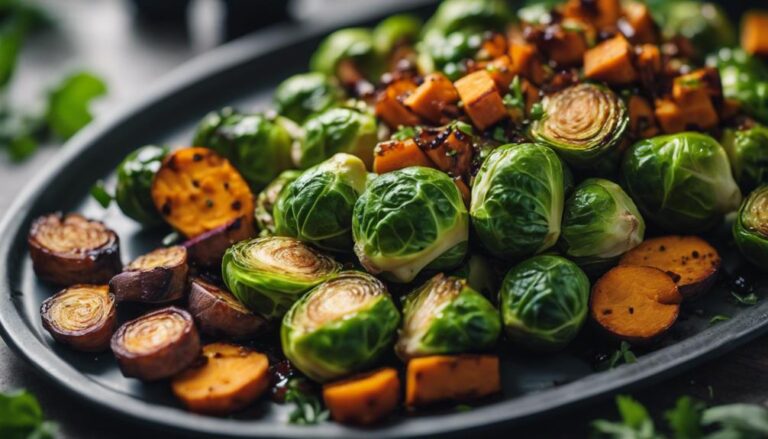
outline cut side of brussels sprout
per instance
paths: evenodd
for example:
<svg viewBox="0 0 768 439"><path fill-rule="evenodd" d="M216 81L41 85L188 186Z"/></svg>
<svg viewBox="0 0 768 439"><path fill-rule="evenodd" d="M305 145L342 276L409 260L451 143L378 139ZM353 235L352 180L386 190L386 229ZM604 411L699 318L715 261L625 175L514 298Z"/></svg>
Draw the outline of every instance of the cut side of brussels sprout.
<svg viewBox="0 0 768 439"><path fill-rule="evenodd" d="M352 224L356 255L367 271L385 276L393 281L407 283L414 279L419 272L428 267L438 270L453 268L459 265L466 254L469 224L468 214L460 193L451 178L437 170L421 167L411 167L380 175L370 183L355 205Z"/></svg>
<svg viewBox="0 0 768 439"><path fill-rule="evenodd" d="M384 285L374 277L361 272L350 271L341 273L333 279L319 285L296 302L284 317L281 330L282 347L287 358L302 372L315 381L324 382L348 375L373 365L392 345L400 319L400 315Z"/></svg>
<svg viewBox="0 0 768 439"><path fill-rule="evenodd" d="M536 144L503 145L493 151L482 165L473 185L470 212L474 228L484 247L495 256L505 258L521 257L541 252L553 246L557 241L560 233L564 199L564 167L559 157L549 148Z"/></svg>
<svg viewBox="0 0 768 439"><path fill-rule="evenodd" d="M748 192L760 185L768 182L768 128L762 125L756 125L745 130L729 129L724 130L721 142L728 155L735 179L743 191Z"/></svg>
<svg viewBox="0 0 768 439"><path fill-rule="evenodd" d="M763 185L754 190L743 203L738 213L733 229L733 234L738 247L744 256L763 271L768 271L768 185Z"/></svg>
<svg viewBox="0 0 768 439"><path fill-rule="evenodd" d="M303 126L305 134L304 139L293 152L293 159L297 167L304 169L318 164L337 153L346 153L357 156L364 162L367 169L372 169L373 157L373 152L378 140L378 127L375 118L370 114L347 108L333 108L309 118Z"/></svg>
<svg viewBox="0 0 768 439"><path fill-rule="evenodd" d="M536 350L551 351L560 349L566 345L576 336L583 324L587 314L590 289L589 280L582 270L571 261L558 256L542 255L527 260L512 268L505 277L500 291L499 306L503 325L508 337L513 343Z"/></svg>
<svg viewBox="0 0 768 439"><path fill-rule="evenodd" d="M587 271L598 270L611 262L643 241L645 229L645 223L632 199L615 183L602 179L587 179L577 186L570 198L566 201L560 242L560 246L565 254Z"/></svg>
<svg viewBox="0 0 768 439"><path fill-rule="evenodd" d="M275 231L273 212L274 207L283 189L300 176L302 172L297 170L288 170L283 172L274 180L263 189L258 195L255 202L255 219L260 231L261 236L273 235Z"/></svg>
<svg viewBox="0 0 768 439"><path fill-rule="evenodd" d="M570 87L544 98L543 105L545 116L532 125L531 134L534 139L553 148L571 165L583 168L593 165L597 158L617 147L627 129L629 118L623 101L608 88L590 83L585 83Z"/></svg>
<svg viewBox="0 0 768 439"><path fill-rule="evenodd" d="M315 245L323 249L335 252L352 252L352 235L351 230L352 214L355 203L365 188L368 178L365 166L359 158L348 154L337 154L324 162L306 171L282 191L273 210L275 225L275 234L282 236L290 236Z"/></svg>
<svg viewBox="0 0 768 439"><path fill-rule="evenodd" d="M339 103L344 98L344 91L334 80L322 73L312 72L292 76L282 82L277 88L274 96L275 110L281 115L298 123L302 123L310 116L328 109Z"/></svg>
<svg viewBox="0 0 768 439"><path fill-rule="evenodd" d="M487 299L468 285L466 280L438 274L406 297L403 309L403 323L395 349L397 353L402 359L439 354L455 354L480 351L493 347L499 335L501 326L497 311Z"/></svg>
<svg viewBox="0 0 768 439"><path fill-rule="evenodd" d="M741 193L733 177L725 149L715 140L706 134L687 132L656 137L638 142L625 154L622 169L624 185L646 220L652 221L666 230L688 233L700 231L711 227L726 214L736 209L741 201Z"/></svg>
<svg viewBox="0 0 768 439"><path fill-rule="evenodd" d="M149 145L140 148L128 155L120 164L117 169L117 182L115 190L115 200L123 213L129 217L144 225L153 225L162 223L163 221L152 200L151 193L152 180L162 164L163 159L169 152L168 148Z"/></svg>
<svg viewBox="0 0 768 439"><path fill-rule="evenodd" d="M239 242L226 251L222 265L222 275L228 288L249 309L269 319L279 319L301 295L313 287L336 276L342 266L331 258L320 253L308 245L296 239L285 237L265 237Z"/></svg>

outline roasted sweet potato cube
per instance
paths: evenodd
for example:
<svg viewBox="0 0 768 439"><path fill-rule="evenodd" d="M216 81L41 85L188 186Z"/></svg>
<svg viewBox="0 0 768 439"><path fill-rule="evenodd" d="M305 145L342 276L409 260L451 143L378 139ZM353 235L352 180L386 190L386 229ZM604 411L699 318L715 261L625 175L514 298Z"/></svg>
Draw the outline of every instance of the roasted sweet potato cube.
<svg viewBox="0 0 768 439"><path fill-rule="evenodd" d="M542 63L538 55L535 45L524 43L514 43L510 46L509 53L509 57L511 65L511 71L529 80L538 85L544 81L544 71Z"/></svg>
<svg viewBox="0 0 768 439"><path fill-rule="evenodd" d="M482 131L503 119L507 114L506 108L503 103L502 97L497 89L493 79L487 71L483 70L471 73L455 82L455 87L464 105L464 109L471 119L475 126Z"/></svg>
<svg viewBox="0 0 768 439"><path fill-rule="evenodd" d="M378 95L375 107L375 114L389 126L393 128L403 125L407 126L418 125L420 121L419 118L403 105L402 100L416 89L416 85L411 80L399 80L392 83Z"/></svg>
<svg viewBox="0 0 768 439"><path fill-rule="evenodd" d="M654 110L649 101L643 97L638 95L634 95L629 98L627 106L630 118L630 128L633 135L638 138L649 138L657 135L659 131L654 114Z"/></svg>
<svg viewBox="0 0 768 439"><path fill-rule="evenodd" d="M443 142L432 148L426 149L425 151L430 160L441 170L453 176L460 176L465 174L469 169L471 165L473 154L472 141L468 135L459 130L454 129Z"/></svg>
<svg viewBox="0 0 768 439"><path fill-rule="evenodd" d="M631 29L631 34L626 35L631 42L635 44L650 44L658 42L658 34L657 27L654 21L649 8L644 3L632 1L624 6L624 19Z"/></svg>
<svg viewBox="0 0 768 439"><path fill-rule="evenodd" d="M507 50L507 41L503 33L494 33L489 37L484 40L481 46L481 54L490 58L496 58L505 54Z"/></svg>
<svg viewBox="0 0 768 439"><path fill-rule="evenodd" d="M638 78L637 72L632 62L632 47L623 35L618 35L605 41L586 52L584 56L584 73L587 78L602 81L614 85L623 85L635 82Z"/></svg>
<svg viewBox="0 0 768 439"><path fill-rule="evenodd" d="M498 357L491 355L447 355L416 358L409 361L406 374L406 407L417 407L443 401L465 401L485 397L501 391Z"/></svg>
<svg viewBox="0 0 768 439"><path fill-rule="evenodd" d="M551 61L555 62L559 67L565 67L576 66L581 64L584 55L588 48L584 33L576 30L567 30L558 25L552 25L545 32L546 36L540 47L542 48Z"/></svg>
<svg viewBox="0 0 768 439"><path fill-rule="evenodd" d="M683 109L689 126L694 126L704 129L710 129L715 127L719 122L718 116L712 101L711 91L704 81L701 72L693 72L693 73L676 78L673 85L673 98L679 107Z"/></svg>
<svg viewBox="0 0 768 439"><path fill-rule="evenodd" d="M439 122L442 117L442 111L446 106L454 104L458 101L459 97L454 86L449 79L440 73L433 73L426 76L423 83L416 88L403 102L405 106L420 116L432 122Z"/></svg>
<svg viewBox="0 0 768 439"><path fill-rule="evenodd" d="M670 134L685 131L687 126L687 119L683 111L675 102L670 99L658 99L655 103L655 109L654 113L658 122L663 132Z"/></svg>
<svg viewBox="0 0 768 439"><path fill-rule="evenodd" d="M577 18L589 23L599 28L614 27L621 14L621 6L619 0L569 0L563 7L564 15L569 18Z"/></svg>
<svg viewBox="0 0 768 439"><path fill-rule="evenodd" d="M744 15L742 23L741 42L742 48L747 52L754 55L764 56L768 56L768 12L762 11L751 11Z"/></svg>
<svg viewBox="0 0 768 439"><path fill-rule="evenodd" d="M405 140L392 140L380 143L376 147L374 153L373 171L378 174L381 174L412 166L434 167L434 165L419 147L413 139Z"/></svg>
<svg viewBox="0 0 768 439"><path fill-rule="evenodd" d="M510 84L519 73L513 70L509 56L503 55L487 63L484 67L490 74L497 86L499 90L507 90Z"/></svg>

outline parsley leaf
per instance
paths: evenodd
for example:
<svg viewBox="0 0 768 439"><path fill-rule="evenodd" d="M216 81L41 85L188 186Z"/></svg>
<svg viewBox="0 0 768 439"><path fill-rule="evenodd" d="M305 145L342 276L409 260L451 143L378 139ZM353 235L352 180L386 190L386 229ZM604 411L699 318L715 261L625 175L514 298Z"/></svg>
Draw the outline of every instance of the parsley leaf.
<svg viewBox="0 0 768 439"><path fill-rule="evenodd" d="M709 320L709 324L712 325L725 321L729 320L730 318L729 316L723 315L715 315Z"/></svg>
<svg viewBox="0 0 768 439"><path fill-rule="evenodd" d="M597 437L625 438L640 439L659 439L662 437L656 433L654 424L645 407L630 396L622 395L616 396L616 402L621 418L620 422L609 421L604 419L598 420L592 422L592 428Z"/></svg>
<svg viewBox="0 0 768 439"><path fill-rule="evenodd" d="M768 437L768 409L759 405L743 404L732 404L709 408L704 411L701 418L701 424L705 426L720 425L721 431L717 432L717 437L727 437L748 439L749 438L755 438ZM714 433L711 437L715 437Z"/></svg>
<svg viewBox="0 0 768 439"><path fill-rule="evenodd" d="M328 411L324 409L323 405L318 397L306 391L303 387L304 380L299 379L293 379L288 383L285 398L286 403L291 403L296 406L289 416L289 422L293 424L304 425L310 425L319 423L328 419L329 415Z"/></svg>
<svg viewBox="0 0 768 439"><path fill-rule="evenodd" d="M606 361L601 364L598 368L600 370L612 369L622 364L628 364L635 363L637 359L636 355L631 350L631 346L627 341L622 341L619 348L610 355Z"/></svg>
<svg viewBox="0 0 768 439"><path fill-rule="evenodd" d="M98 180L93 186L90 190L91 195L103 208L107 208L111 203L114 197L107 190L102 180Z"/></svg>
<svg viewBox="0 0 768 439"><path fill-rule="evenodd" d="M737 293L732 291L731 294L736 300L740 305L747 306L752 306L756 304L758 300L758 296L754 293L750 293L745 295L740 295Z"/></svg>
<svg viewBox="0 0 768 439"><path fill-rule="evenodd" d="M687 396L678 399L674 408L665 412L665 417L671 430L674 434L674 437L680 439L698 438L702 436L701 422L702 412L704 409L704 404Z"/></svg>
<svg viewBox="0 0 768 439"><path fill-rule="evenodd" d="M505 106L509 109L518 109L524 112L525 108L525 99L523 95L521 82L519 76L515 76L515 77L508 87L510 92L503 97L503 102Z"/></svg>
<svg viewBox="0 0 768 439"><path fill-rule="evenodd" d="M68 139L93 119L89 109L89 105L93 99L104 95L107 91L107 87L103 80L89 72L80 72L71 75L66 78L50 93L48 101L48 109L46 113L46 119L52 130L59 138Z"/></svg>
<svg viewBox="0 0 768 439"><path fill-rule="evenodd" d="M416 136L417 132L416 127L410 126L406 126L400 125L397 131L391 135L391 139L401 141L407 140Z"/></svg>
<svg viewBox="0 0 768 439"><path fill-rule="evenodd" d="M42 439L55 438L57 427L55 423L44 420L42 411L36 398L31 394L24 390L12 393L0 393L0 437L10 439L20 439L29 438Z"/></svg>

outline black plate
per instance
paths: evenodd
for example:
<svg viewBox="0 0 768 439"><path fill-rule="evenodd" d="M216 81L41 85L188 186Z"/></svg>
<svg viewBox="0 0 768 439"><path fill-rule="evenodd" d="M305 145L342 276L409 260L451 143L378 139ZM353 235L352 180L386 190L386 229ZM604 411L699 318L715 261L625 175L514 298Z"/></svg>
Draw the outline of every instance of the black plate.
<svg viewBox="0 0 768 439"><path fill-rule="evenodd" d="M0 323L4 340L39 371L82 400L137 421L189 434L240 437L357 437L364 432L329 422L309 428L286 424L288 408L265 400L238 419L199 416L184 411L172 396L166 383L146 384L122 377L111 354L81 354L56 344L41 327L38 311L41 301L54 290L38 281L32 272L25 241L30 221L41 213L76 210L105 221L122 237L123 260L128 260L156 246L164 231L143 231L113 207L105 211L88 198L88 189L134 147L150 143L185 145L190 140L192 127L207 111L231 104L248 108L267 108L273 87L290 74L302 71L319 40L329 30L307 24L300 28L282 28L228 45L180 69L147 95L145 99L112 120L89 127L68 144L53 163L32 182L8 212L0 226ZM728 288L721 284L701 301L691 304L662 346L641 356L638 363L594 374L589 351L572 350L548 357L518 352L505 353L503 361L504 396L467 412L439 409L417 415L401 416L374 430L364 430L366 437L394 437L463 432L510 424L586 402L615 391L656 381L713 357L768 331L768 299L751 308L734 305ZM726 258L728 273L747 270L730 244L726 226L712 238ZM420 13L428 13L431 1L389 2L386 10L369 11L369 16L354 24L368 24L404 5ZM576 345L593 346L599 342L588 329ZM707 320L714 314L728 314L731 319L710 328ZM756 281L759 296L768 292L768 280L763 276Z"/></svg>

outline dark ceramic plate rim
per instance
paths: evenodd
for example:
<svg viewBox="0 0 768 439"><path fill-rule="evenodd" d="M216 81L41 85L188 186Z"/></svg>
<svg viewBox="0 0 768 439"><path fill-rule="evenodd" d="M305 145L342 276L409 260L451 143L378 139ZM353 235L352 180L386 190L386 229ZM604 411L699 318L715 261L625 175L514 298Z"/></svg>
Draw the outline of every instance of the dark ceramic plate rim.
<svg viewBox="0 0 768 439"><path fill-rule="evenodd" d="M67 168L81 155L96 147L127 123L136 123L141 115L168 102L192 95L197 87L204 87L207 79L279 50L287 45L328 32L332 27L306 25L302 28L276 28L225 46L187 64L168 76L143 99L106 121L94 123L69 142L46 171L37 176L14 202L0 224L0 334L10 347L42 374L76 397L96 407L125 417L131 420L186 434L239 437L304 437L308 434L318 437L398 437L434 434L454 434L517 423L590 401L610 393L655 382L721 354L768 332L768 301L744 311L734 318L668 347L643 356L639 362L601 373L593 374L574 382L509 400L485 405L468 412L410 418L372 430L361 430L330 423L309 427L198 416L173 407L151 404L101 386L60 358L34 334L30 326L35 323L26 321L19 312L14 290L22 264L19 258L26 257L26 232L32 217L38 214L33 208L46 189L67 173ZM359 22L388 14L400 9L428 5L433 1L393 1L384 9L370 10Z"/></svg>

